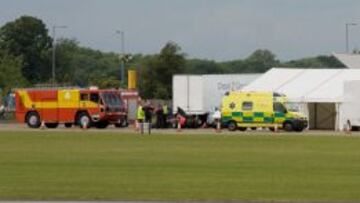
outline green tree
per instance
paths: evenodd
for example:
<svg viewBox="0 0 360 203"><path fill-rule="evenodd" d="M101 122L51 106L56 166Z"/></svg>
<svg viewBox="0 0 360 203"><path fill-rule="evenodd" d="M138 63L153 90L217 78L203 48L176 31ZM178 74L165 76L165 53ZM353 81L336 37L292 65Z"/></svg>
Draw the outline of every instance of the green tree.
<svg viewBox="0 0 360 203"><path fill-rule="evenodd" d="M191 74L219 74L225 72L225 70L221 68L221 66L217 63L215 61L196 59L189 59L191 60L187 60L186 63L184 73Z"/></svg>
<svg viewBox="0 0 360 203"><path fill-rule="evenodd" d="M21 57L15 57L9 54L2 50L0 50L0 89L2 90L2 94L6 94L11 88L26 86L27 82L23 77L21 73L22 62Z"/></svg>
<svg viewBox="0 0 360 203"><path fill-rule="evenodd" d="M44 70L48 69L49 67L48 61L46 59L46 52L51 48L51 44L52 40L48 35L48 31L45 25L41 20L34 17L28 16L22 16L14 21L6 23L5 25L0 28L0 48L4 49L11 55L18 57L22 57L22 75L31 82L34 83L41 81L49 77Z"/></svg>
<svg viewBox="0 0 360 203"><path fill-rule="evenodd" d="M244 62L246 65L246 72L262 73L265 72L273 67L278 66L280 62L276 58L276 57L271 51L267 50L263 50L259 49L261 50L257 50L250 55Z"/></svg>
<svg viewBox="0 0 360 203"><path fill-rule="evenodd" d="M185 63L185 55L181 52L181 48L176 43L172 42L168 42L161 50L160 54L155 55L144 58L144 60L140 74L141 78L140 90L143 97L148 98L167 99L171 99L172 91L172 76L183 72Z"/></svg>
<svg viewBox="0 0 360 203"><path fill-rule="evenodd" d="M254 51L250 56L243 60L240 59L231 61L224 62L220 63L221 69L222 69L227 73L262 73L273 67L280 65L280 61L276 59L276 57L271 51L267 50L263 50L259 49L259 50Z"/></svg>
<svg viewBox="0 0 360 203"><path fill-rule="evenodd" d="M59 39L57 44L56 61L56 73L58 82L64 84L68 84L82 86L96 85L100 87L105 87L114 88L119 87L120 68L119 67L120 62L117 54L113 53L106 53L88 48L79 46L79 43L74 39ZM48 58L51 58L51 53L49 53Z"/></svg>
<svg viewBox="0 0 360 203"><path fill-rule="evenodd" d="M339 62L336 58L332 56L328 56L320 55L321 56L305 58L301 59L288 61L281 64L282 67L288 67L307 68L340 68L345 66Z"/></svg>

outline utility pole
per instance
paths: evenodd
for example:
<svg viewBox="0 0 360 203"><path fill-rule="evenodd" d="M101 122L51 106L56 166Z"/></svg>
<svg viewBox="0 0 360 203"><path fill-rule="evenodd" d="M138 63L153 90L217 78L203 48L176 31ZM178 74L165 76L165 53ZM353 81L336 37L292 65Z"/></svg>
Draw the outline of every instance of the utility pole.
<svg viewBox="0 0 360 203"><path fill-rule="evenodd" d="M354 23L346 23L345 25L346 43L346 53L349 53L349 26L355 26L358 24Z"/></svg>
<svg viewBox="0 0 360 203"><path fill-rule="evenodd" d="M121 72L121 86L125 86L125 43L124 45L125 41L124 31L117 30L116 33L119 34L120 34L121 40L121 51L120 62L121 62L120 66Z"/></svg>

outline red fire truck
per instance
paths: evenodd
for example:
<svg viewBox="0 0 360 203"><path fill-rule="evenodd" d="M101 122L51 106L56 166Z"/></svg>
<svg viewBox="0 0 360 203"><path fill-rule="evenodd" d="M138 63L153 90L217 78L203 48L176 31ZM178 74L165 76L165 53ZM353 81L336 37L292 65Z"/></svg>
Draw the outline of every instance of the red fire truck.
<svg viewBox="0 0 360 203"><path fill-rule="evenodd" d="M78 125L83 128L88 128L93 126L99 128L106 128L109 124L113 124L117 127L121 127L127 125L127 110L125 105L121 98L120 91L111 89L107 90L91 89L68 88L64 89L19 89L15 91L16 109L16 118L18 122L25 122L30 128L39 128L43 122L47 128L55 128L61 123L70 128L73 125Z"/></svg>

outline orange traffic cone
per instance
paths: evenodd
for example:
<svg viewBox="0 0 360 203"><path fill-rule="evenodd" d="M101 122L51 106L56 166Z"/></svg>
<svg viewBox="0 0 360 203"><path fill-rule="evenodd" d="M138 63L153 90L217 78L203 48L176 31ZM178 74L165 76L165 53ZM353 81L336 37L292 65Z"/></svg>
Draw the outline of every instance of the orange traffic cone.
<svg viewBox="0 0 360 203"><path fill-rule="evenodd" d="M45 129L45 123L43 119L41 122L40 128L42 129Z"/></svg>
<svg viewBox="0 0 360 203"><path fill-rule="evenodd" d="M217 120L216 127L216 131L217 133L221 133L221 123L218 121Z"/></svg>
<svg viewBox="0 0 360 203"><path fill-rule="evenodd" d="M274 127L274 132L277 133L278 131L278 127L277 123Z"/></svg>
<svg viewBox="0 0 360 203"><path fill-rule="evenodd" d="M134 128L135 132L137 132L139 131L139 124L137 120L135 120L134 124L135 130Z"/></svg>
<svg viewBox="0 0 360 203"><path fill-rule="evenodd" d="M178 120L177 127L177 132L181 132L182 131L180 122Z"/></svg>
<svg viewBox="0 0 360 203"><path fill-rule="evenodd" d="M82 127L83 130L87 130L87 122L85 120Z"/></svg>

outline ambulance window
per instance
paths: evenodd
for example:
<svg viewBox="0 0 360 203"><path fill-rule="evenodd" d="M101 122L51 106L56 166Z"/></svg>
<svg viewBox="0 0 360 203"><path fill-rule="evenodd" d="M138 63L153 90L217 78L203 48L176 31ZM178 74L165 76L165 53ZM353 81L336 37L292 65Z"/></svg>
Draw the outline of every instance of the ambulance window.
<svg viewBox="0 0 360 203"><path fill-rule="evenodd" d="M88 101L89 99L89 95L85 93L84 93L80 95L80 100L83 101Z"/></svg>
<svg viewBox="0 0 360 203"><path fill-rule="evenodd" d="M97 103L99 102L99 94L97 93L91 93L90 96L90 101Z"/></svg>
<svg viewBox="0 0 360 203"><path fill-rule="evenodd" d="M243 102L242 106L242 110L252 110L253 108L253 102Z"/></svg>
<svg viewBox="0 0 360 203"><path fill-rule="evenodd" d="M277 112L279 112L286 113L287 111L283 104L278 102L274 102L273 107L274 107L274 111Z"/></svg>

